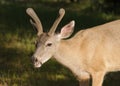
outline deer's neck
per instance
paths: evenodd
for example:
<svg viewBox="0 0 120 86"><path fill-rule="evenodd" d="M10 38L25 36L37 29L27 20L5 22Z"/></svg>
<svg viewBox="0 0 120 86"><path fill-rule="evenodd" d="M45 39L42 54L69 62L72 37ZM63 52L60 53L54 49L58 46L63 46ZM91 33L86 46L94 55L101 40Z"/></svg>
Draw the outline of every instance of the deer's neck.
<svg viewBox="0 0 120 86"><path fill-rule="evenodd" d="M68 63L68 61L71 62L70 59L71 61L72 56L73 58L72 45L73 47L72 42L71 44L69 40L62 40L59 45L57 50L54 56L57 61L60 61L58 62L65 64L63 63L67 61ZM64 61L63 62L63 60L64 60Z"/></svg>
<svg viewBox="0 0 120 86"><path fill-rule="evenodd" d="M74 46L76 45L76 43L72 43L71 44L72 40L65 40L61 41L61 42L58 49L55 54L54 57L57 61L68 68L74 73L78 72L79 70L79 73L81 69L82 69L80 64L81 62L81 61L78 55L76 49L78 48Z"/></svg>

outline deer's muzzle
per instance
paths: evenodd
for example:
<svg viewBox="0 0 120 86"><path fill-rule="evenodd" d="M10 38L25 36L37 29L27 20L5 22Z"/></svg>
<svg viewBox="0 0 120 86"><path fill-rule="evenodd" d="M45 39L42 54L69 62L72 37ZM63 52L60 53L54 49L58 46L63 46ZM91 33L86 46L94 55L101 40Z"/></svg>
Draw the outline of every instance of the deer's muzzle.
<svg viewBox="0 0 120 86"><path fill-rule="evenodd" d="M34 67L38 68L42 66L42 62L41 61L37 59L37 57L32 56L32 61L34 65Z"/></svg>

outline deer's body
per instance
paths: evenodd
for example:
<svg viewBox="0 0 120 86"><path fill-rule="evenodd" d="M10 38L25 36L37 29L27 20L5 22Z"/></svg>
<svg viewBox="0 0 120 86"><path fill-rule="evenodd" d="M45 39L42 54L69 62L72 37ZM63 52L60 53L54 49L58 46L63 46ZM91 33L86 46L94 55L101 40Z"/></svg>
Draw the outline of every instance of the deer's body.
<svg viewBox="0 0 120 86"><path fill-rule="evenodd" d="M92 78L92 86L102 86L103 81L104 77L107 72L115 71L119 71L120 69L120 25L120 20L118 20L98 26L79 31L76 35L69 39L62 39L69 37L73 31L74 24L75 22L73 21L63 27L60 33L60 34L55 35L55 34L50 35L51 31L48 33L41 33L40 34L39 29L38 30L39 35L38 36L38 46L33 56L34 61L34 65L37 67L39 67L48 60L52 56L59 62L70 69L77 77L80 82L81 80L81 86L89 86L89 79ZM28 10L28 13L30 15L29 13L33 13L30 8L30 10ZM33 24L35 25L36 24L32 22L32 24ZM64 15L64 9L63 11L63 15ZM53 34L54 32L56 30L53 30ZM60 14L61 15L62 17L62 14Z"/></svg>
<svg viewBox="0 0 120 86"><path fill-rule="evenodd" d="M95 27L80 31L73 37L70 39L61 41L58 51L56 51L56 53L54 56L56 59L58 61L69 68L70 69L71 69L74 74L78 76L78 78L81 78L81 76L85 74L83 73L88 73L88 75L92 75L94 73L103 71L105 75L107 72L114 71L119 71L120 69L120 49L120 20L117 20L106 24ZM99 85L95 85L93 86L97 86ZM87 76L85 76L82 78L86 77ZM87 77L88 79L90 76ZM81 73L82 75L80 75Z"/></svg>
<svg viewBox="0 0 120 86"><path fill-rule="evenodd" d="M74 63L78 63L79 66L87 71L93 69L94 67L95 65L95 69L96 71L100 69L100 67L101 65L101 68L105 68L107 72L108 71L112 71L120 69L120 50L120 20L119 20L95 27L80 31L73 37L72 38L67 40L63 40L60 42L59 51L56 51L56 53L61 53L58 56L62 54L63 60L65 56L69 59L70 57L70 60L67 61L69 61L74 64ZM75 60L77 62L71 62ZM92 66L94 66L93 67L89 67ZM57 59L57 55L56 58ZM64 62L66 61L62 61ZM97 68L99 69L96 69Z"/></svg>

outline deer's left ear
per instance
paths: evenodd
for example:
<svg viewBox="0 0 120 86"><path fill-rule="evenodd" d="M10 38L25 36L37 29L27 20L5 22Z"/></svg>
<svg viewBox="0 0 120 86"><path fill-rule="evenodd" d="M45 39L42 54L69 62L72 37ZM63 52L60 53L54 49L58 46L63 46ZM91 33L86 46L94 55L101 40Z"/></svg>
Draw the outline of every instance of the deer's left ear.
<svg viewBox="0 0 120 86"><path fill-rule="evenodd" d="M72 32L73 34L75 23L74 19L73 21L72 21L66 25L62 28L60 34L59 35L61 39L68 38L70 35L71 37Z"/></svg>

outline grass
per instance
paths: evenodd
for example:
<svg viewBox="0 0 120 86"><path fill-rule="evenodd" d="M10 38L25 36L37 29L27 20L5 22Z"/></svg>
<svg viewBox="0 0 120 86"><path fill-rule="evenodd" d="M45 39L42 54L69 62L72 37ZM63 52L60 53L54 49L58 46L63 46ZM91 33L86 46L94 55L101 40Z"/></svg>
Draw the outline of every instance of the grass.
<svg viewBox="0 0 120 86"><path fill-rule="evenodd" d="M34 45L33 43L35 39L36 35L36 33L32 27L29 22L29 18L25 12L26 8L29 7L33 7L37 12L37 13L41 19L46 32L50 28L55 19L57 15L58 11L59 8L62 7L66 9L66 14L64 18L60 24L58 28L59 29L65 24L74 19L76 21L76 25L75 32L76 32L81 29L83 29L97 25L116 19L120 18L120 16L116 15L113 13L108 13L96 11L96 12L92 11L89 5L83 6L85 5L79 4L71 4L65 3L63 4L59 3L55 4L50 2L48 3L8 3L0 4L0 85L7 86L78 86L78 82L69 70L58 63L54 60L51 60L46 63L39 69L34 69L32 63L31 65L30 57L34 51ZM120 78L117 79L113 77L120 75L116 73L114 75L110 74L108 76L104 84L106 86L119 86L120 84L120 83L118 83ZM112 76L113 78L110 77Z"/></svg>

